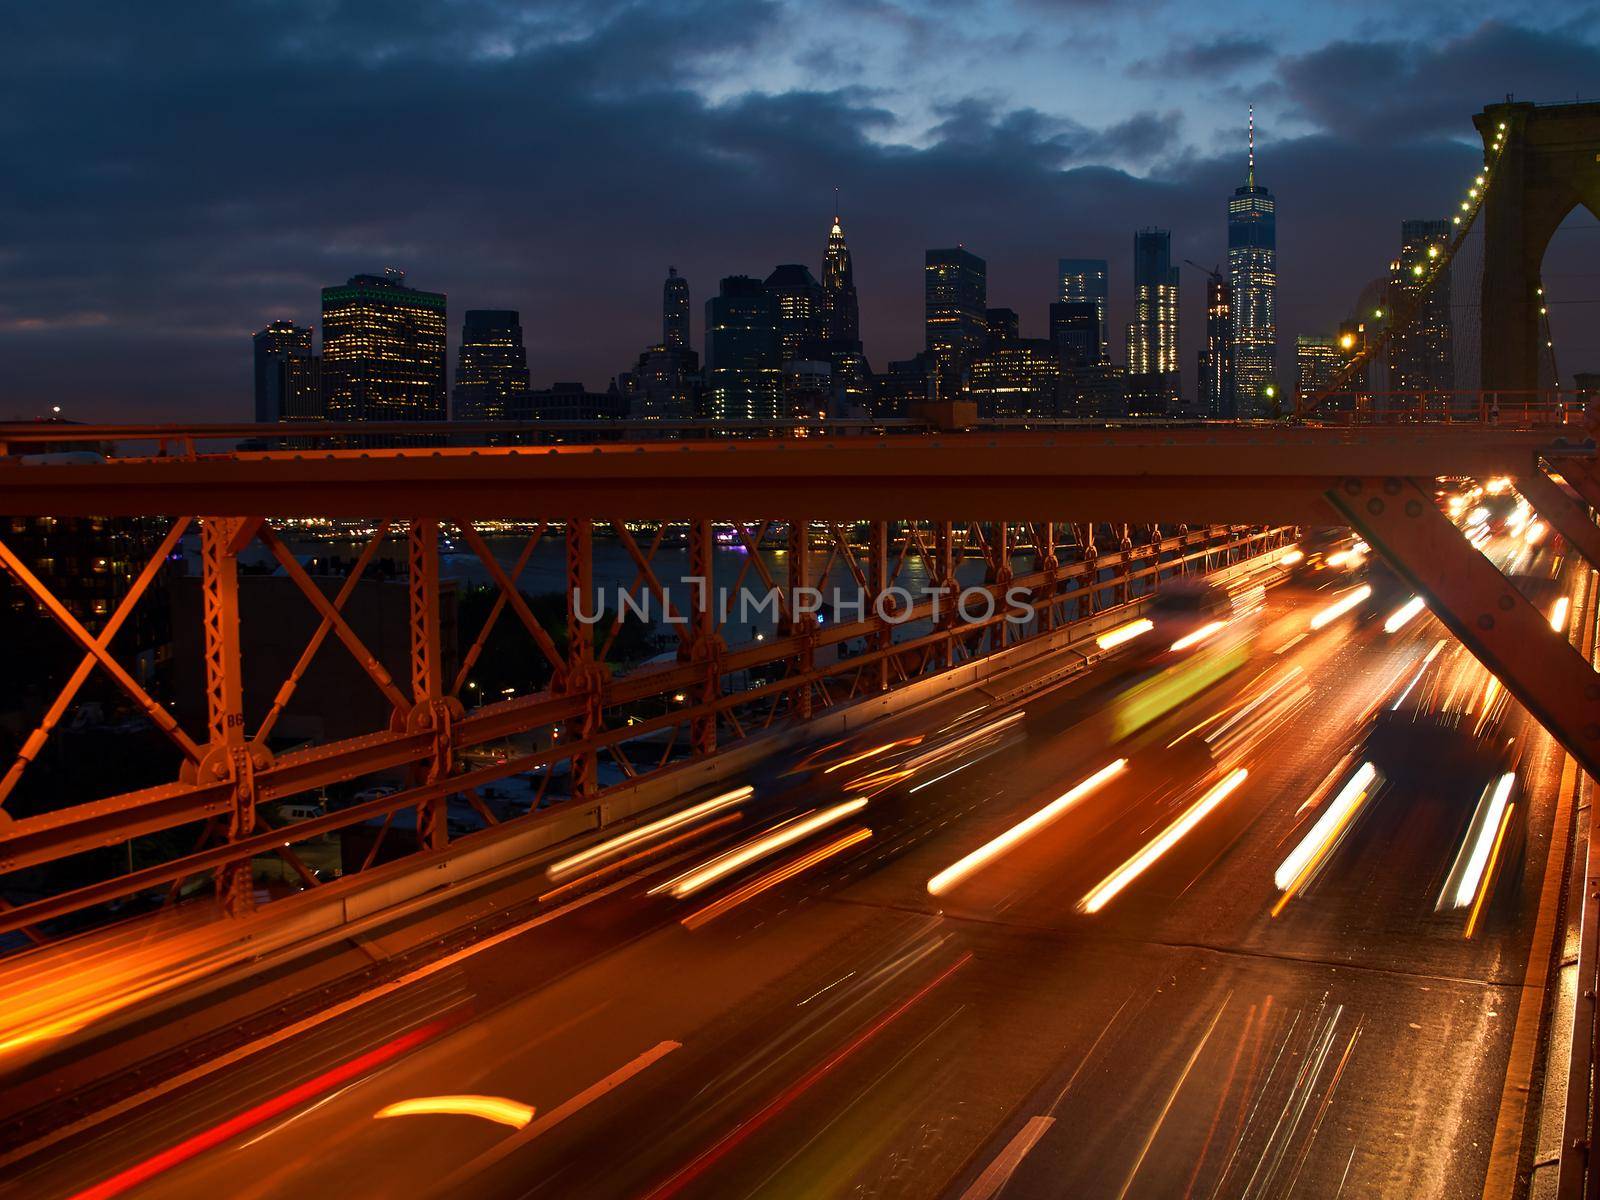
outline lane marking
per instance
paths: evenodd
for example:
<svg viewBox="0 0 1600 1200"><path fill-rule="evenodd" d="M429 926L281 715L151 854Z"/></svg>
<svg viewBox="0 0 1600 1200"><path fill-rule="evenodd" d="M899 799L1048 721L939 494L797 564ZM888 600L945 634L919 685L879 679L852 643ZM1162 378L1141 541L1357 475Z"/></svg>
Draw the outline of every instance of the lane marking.
<svg viewBox="0 0 1600 1200"><path fill-rule="evenodd" d="M1026 1155L1056 1120L1051 1116L1035 1116L1029 1120L971 1186L962 1195L961 1200L991 1200L1009 1180Z"/></svg>

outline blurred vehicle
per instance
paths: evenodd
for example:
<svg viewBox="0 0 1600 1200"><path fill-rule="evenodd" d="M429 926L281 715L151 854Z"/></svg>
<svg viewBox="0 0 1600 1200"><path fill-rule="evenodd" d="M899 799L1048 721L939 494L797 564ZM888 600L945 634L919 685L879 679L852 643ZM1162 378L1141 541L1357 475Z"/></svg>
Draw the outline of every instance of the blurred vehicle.
<svg viewBox="0 0 1600 1200"><path fill-rule="evenodd" d="M1355 760L1372 765L1378 777L1403 803L1435 806L1455 834L1435 906L1440 912L1468 910L1473 922L1503 881L1520 879L1525 857L1527 828L1519 766L1521 746L1505 729L1511 699L1498 680L1458 644L1438 641L1406 681L1397 697L1374 713L1359 744Z"/></svg>
<svg viewBox="0 0 1600 1200"><path fill-rule="evenodd" d="M1366 566L1367 548L1347 526L1310 528L1298 540L1297 549L1301 557L1292 563L1291 579L1319 583L1357 574Z"/></svg>

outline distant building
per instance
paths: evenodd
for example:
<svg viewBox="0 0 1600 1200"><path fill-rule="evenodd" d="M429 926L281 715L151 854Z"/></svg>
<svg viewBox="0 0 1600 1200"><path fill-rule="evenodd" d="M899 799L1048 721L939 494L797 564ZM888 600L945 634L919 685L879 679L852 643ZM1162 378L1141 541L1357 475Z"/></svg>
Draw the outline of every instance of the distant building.
<svg viewBox="0 0 1600 1200"><path fill-rule="evenodd" d="M858 296L853 279L853 260L837 213L830 227L823 261L822 278L826 355L831 365L834 385L847 409L864 413L873 407L874 388L871 369L865 354L860 332Z"/></svg>
<svg viewBox="0 0 1600 1200"><path fill-rule="evenodd" d="M404 272L389 268L383 276L355 275L344 285L322 289L323 362L322 371L326 414L331 421L444 420L447 409L446 372L446 296L404 286Z"/></svg>
<svg viewBox="0 0 1600 1200"><path fill-rule="evenodd" d="M1234 191L1228 205L1228 264L1233 303L1234 383L1240 417L1268 416L1275 408L1271 391L1275 375L1276 328L1275 321L1276 276L1275 199L1272 193L1256 183L1252 108L1249 129L1249 153L1246 183Z"/></svg>
<svg viewBox="0 0 1600 1200"><path fill-rule="evenodd" d="M836 416L839 405L830 363L825 360L790 360L781 368L782 416L797 420L821 420Z"/></svg>
<svg viewBox="0 0 1600 1200"><path fill-rule="evenodd" d="M530 390L530 379L519 314L516 310L468 310L464 317L453 394L453 417L458 420L505 420L518 405L517 396Z"/></svg>
<svg viewBox="0 0 1600 1200"><path fill-rule="evenodd" d="M622 419L628 416L627 399L616 387L604 392L592 392L577 382L557 382L551 388L530 390L520 397L512 416L515 420L596 422Z"/></svg>
<svg viewBox="0 0 1600 1200"><path fill-rule="evenodd" d="M644 420L680 421L693 419L697 414L702 384L698 354L692 349L654 345L643 351L629 376L629 416Z"/></svg>
<svg viewBox="0 0 1600 1200"><path fill-rule="evenodd" d="M1389 308L1398 313L1410 311L1412 317L1392 333L1388 347L1389 391L1417 393L1450 392L1454 389L1451 274L1449 266L1436 265L1448 250L1452 229L1448 220L1407 220L1402 223L1402 243L1399 256L1391 265Z"/></svg>
<svg viewBox="0 0 1600 1200"><path fill-rule="evenodd" d="M690 304L690 293L687 280L677 274L675 267L669 266L668 276L663 286L663 326L662 345L669 349L688 349L692 346Z"/></svg>
<svg viewBox="0 0 1600 1200"><path fill-rule="evenodd" d="M985 313L986 337L986 348L991 349L996 346L1017 340L1020 336L1020 317L1015 310L1008 308L986 308Z"/></svg>
<svg viewBox="0 0 1600 1200"><path fill-rule="evenodd" d="M1059 283L1058 300L1067 303L1088 303L1094 306L1099 340L1092 363L1102 363L1108 361L1108 299L1109 293L1107 260L1062 258L1058 262Z"/></svg>
<svg viewBox="0 0 1600 1200"><path fill-rule="evenodd" d="M816 360L826 358L825 317L823 288L803 264L785 264L777 267L766 279L765 286L777 303L780 341L781 362Z"/></svg>
<svg viewBox="0 0 1600 1200"><path fill-rule="evenodd" d="M1118 418L1128 415L1127 378L1123 369L1108 363L1064 368L1058 392L1057 413L1058 417L1075 419Z"/></svg>
<svg viewBox="0 0 1600 1200"><path fill-rule="evenodd" d="M944 249L931 249L925 252L925 322L926 352L933 357L937 368L936 380L942 398L953 398L960 394L968 367L982 350L987 336L986 307L986 261L960 247Z"/></svg>
<svg viewBox="0 0 1600 1200"><path fill-rule="evenodd" d="M781 391L780 372L783 363L779 303L761 281L747 276L732 276L722 279L719 294L706 302L706 337L704 410L701 415L720 421L771 421L777 418Z"/></svg>
<svg viewBox="0 0 1600 1200"><path fill-rule="evenodd" d="M1342 350L1337 337L1302 336L1296 337L1296 388L1298 397L1307 400L1325 391L1331 386L1348 359L1348 354ZM1345 334L1350 340L1354 342L1353 335Z"/></svg>
<svg viewBox="0 0 1600 1200"><path fill-rule="evenodd" d="M320 389L320 360L312 351L312 327L300 327L289 321L275 321L253 336L255 420L262 423L319 419L323 416Z"/></svg>
<svg viewBox="0 0 1600 1200"><path fill-rule="evenodd" d="M1057 414L1062 367L1055 343L1047 339L1025 339L1013 336L996 336L986 353L973 360L970 369L969 395L977 403L979 417L1024 417L1051 418ZM1002 332L1016 330L1015 313L1010 321L1002 320L996 323Z"/></svg>
<svg viewBox="0 0 1600 1200"><path fill-rule="evenodd" d="M1214 273L1207 281L1207 301L1206 342L1199 355L1199 385L1200 403L1203 414L1211 418L1232 419L1238 416L1234 377L1232 301L1232 288L1229 281Z"/></svg>
<svg viewBox="0 0 1600 1200"><path fill-rule="evenodd" d="M1049 306L1049 338L1055 345L1064 367L1074 369L1098 365L1104 362L1104 336L1100 305L1091 300L1053 302Z"/></svg>
<svg viewBox="0 0 1600 1200"><path fill-rule="evenodd" d="M1171 265L1170 231L1151 227L1134 233L1134 320L1127 326L1127 395L1129 415L1163 415L1179 404L1181 381L1178 357L1179 331L1179 270Z"/></svg>
<svg viewBox="0 0 1600 1200"><path fill-rule="evenodd" d="M885 372L875 377L871 414L875 417L903 417L912 415L914 405L932 399L937 365L931 353L923 352L910 359L890 361Z"/></svg>

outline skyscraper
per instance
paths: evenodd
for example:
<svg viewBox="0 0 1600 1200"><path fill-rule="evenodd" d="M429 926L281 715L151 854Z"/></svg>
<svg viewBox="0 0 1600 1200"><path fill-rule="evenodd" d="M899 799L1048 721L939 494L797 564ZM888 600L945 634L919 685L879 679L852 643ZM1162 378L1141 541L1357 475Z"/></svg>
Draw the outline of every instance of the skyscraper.
<svg viewBox="0 0 1600 1200"><path fill-rule="evenodd" d="M824 257L822 280L826 335L830 349L860 349L859 304L853 277L853 262L837 212L829 231Z"/></svg>
<svg viewBox="0 0 1600 1200"><path fill-rule="evenodd" d="M1055 345L1064 366L1074 369L1097 365L1102 361L1105 341L1099 306L1092 300L1055 301L1049 305L1049 338Z"/></svg>
<svg viewBox="0 0 1600 1200"><path fill-rule="evenodd" d="M1348 352L1340 347L1341 338L1300 335L1296 339L1296 381L1298 397L1309 400L1327 389L1348 360ZM1353 335L1345 334L1352 344L1355 340Z"/></svg>
<svg viewBox="0 0 1600 1200"><path fill-rule="evenodd" d="M459 347L453 397L453 417L458 420L507 420L516 406L516 397L529 390L530 380L519 314L516 310L468 310L465 314Z"/></svg>
<svg viewBox="0 0 1600 1200"><path fill-rule="evenodd" d="M1205 415L1213 418L1232 419L1238 416L1233 367L1232 285L1218 273L1212 272L1207 281L1207 301L1206 342L1200 353L1199 391L1201 407Z"/></svg>
<svg viewBox="0 0 1600 1200"><path fill-rule="evenodd" d="M822 268L823 307L827 358L831 365L833 382L848 407L865 412L873 407L873 382L870 366L865 356L860 334L858 297L853 278L853 261L845 237L837 209L828 234Z"/></svg>
<svg viewBox="0 0 1600 1200"><path fill-rule="evenodd" d="M677 274L675 267L669 266L669 272L663 286L663 345L668 349L687 349L691 346L690 311L690 295L687 280Z"/></svg>
<svg viewBox="0 0 1600 1200"><path fill-rule="evenodd" d="M1095 357L1090 360L1088 365L1107 362L1109 328L1107 319L1108 303L1108 265L1105 259L1058 259L1059 285L1059 301L1067 303L1087 302L1094 305L1098 328L1099 341Z"/></svg>
<svg viewBox="0 0 1600 1200"><path fill-rule="evenodd" d="M803 264L785 264L777 267L767 278L764 285L777 302L782 361L817 361L825 358L825 320L823 288Z"/></svg>
<svg viewBox="0 0 1600 1200"><path fill-rule="evenodd" d="M1274 380L1276 335L1275 316L1276 272L1275 237L1275 199L1272 193L1255 182L1253 107L1250 112L1247 181L1235 190L1228 207L1228 267L1233 296L1234 382L1240 417L1266 416L1275 407L1268 391Z"/></svg>
<svg viewBox="0 0 1600 1200"><path fill-rule="evenodd" d="M783 364L778 301L760 280L746 276L733 276L722 279L719 294L706 301L706 372L705 415L713 419L770 421L776 418L780 391L780 370Z"/></svg>
<svg viewBox="0 0 1600 1200"><path fill-rule="evenodd" d="M959 247L927 250L925 254L925 320L926 348L936 364L940 399L956 398L963 386L965 373L971 362L982 351L986 337L986 264L983 259Z"/></svg>
<svg viewBox="0 0 1600 1200"><path fill-rule="evenodd" d="M1402 244L1399 257L1392 263L1388 306L1396 313L1411 312L1411 319L1395 329L1388 346L1389 390L1397 392L1451 392L1454 387L1452 322L1451 317L1452 290L1449 265L1435 271L1435 261L1447 252L1452 230L1449 220L1412 220L1402 221Z"/></svg>
<svg viewBox="0 0 1600 1200"><path fill-rule="evenodd" d="M255 421L264 423L321 418L322 414L319 380L320 361L312 352L313 328L298 326L289 321L274 321L253 336Z"/></svg>
<svg viewBox="0 0 1600 1200"><path fill-rule="evenodd" d="M1129 415L1163 415L1178 403L1181 383L1178 358L1179 330L1179 270L1171 265L1170 231L1153 227L1137 231L1134 236L1134 320L1127 327L1127 395Z"/></svg>
<svg viewBox="0 0 1600 1200"><path fill-rule="evenodd" d="M446 296L404 286L404 272L390 268L381 276L355 275L344 285L322 289L323 336L323 388L327 417L332 420L362 421L443 420L446 415Z"/></svg>

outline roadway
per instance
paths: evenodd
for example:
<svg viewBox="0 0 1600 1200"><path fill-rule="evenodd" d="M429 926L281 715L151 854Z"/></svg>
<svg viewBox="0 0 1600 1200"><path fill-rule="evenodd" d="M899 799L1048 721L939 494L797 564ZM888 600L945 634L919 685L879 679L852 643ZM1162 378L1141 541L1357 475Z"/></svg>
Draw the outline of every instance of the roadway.
<svg viewBox="0 0 1600 1200"><path fill-rule="evenodd" d="M1137 641L1122 659L1024 705L1025 717L938 754L1003 714L937 710L828 754L809 770L759 782L757 794L553 883L513 924L329 1020L7 1168L6 1196L755 1196L1461 1197L1481 1194L1495 1135L1557 802L1564 755L1514 707L1504 718L1520 781L1509 829L1470 908L1437 911L1480 787L1458 763L1379 789L1287 895L1274 876L1340 795L1364 717L1395 702L1445 632L1425 614L1390 634L1375 599L1316 630L1309 623L1351 584L1328 589L1289 584L1268 594L1238 667L1207 689L1119 737L1141 677ZM659 889L759 833L879 788L866 805L683 899ZM1423 686L1482 705L1493 695L1483 671L1446 640ZM1055 819L931 895L928 881L1062 796ZM396 1103L443 1095L462 1113L377 1114ZM827 773L821 767L919 733L923 739ZM1070 791L1122 759L1095 787Z"/></svg>

